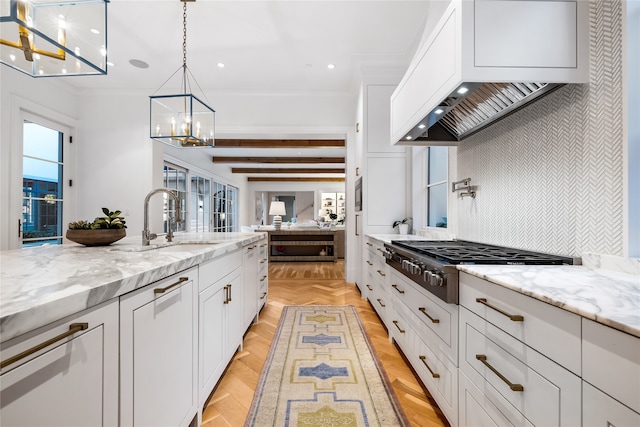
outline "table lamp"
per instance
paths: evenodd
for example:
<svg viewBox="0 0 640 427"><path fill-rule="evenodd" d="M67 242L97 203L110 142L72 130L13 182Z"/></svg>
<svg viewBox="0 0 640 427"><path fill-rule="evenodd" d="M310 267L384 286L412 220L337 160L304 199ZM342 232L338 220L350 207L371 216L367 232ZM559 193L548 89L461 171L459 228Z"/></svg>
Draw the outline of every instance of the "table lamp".
<svg viewBox="0 0 640 427"><path fill-rule="evenodd" d="M281 230L282 219L281 215L286 215L285 203L281 201L272 201L270 207L269 211L269 215L273 215L273 224L275 230Z"/></svg>

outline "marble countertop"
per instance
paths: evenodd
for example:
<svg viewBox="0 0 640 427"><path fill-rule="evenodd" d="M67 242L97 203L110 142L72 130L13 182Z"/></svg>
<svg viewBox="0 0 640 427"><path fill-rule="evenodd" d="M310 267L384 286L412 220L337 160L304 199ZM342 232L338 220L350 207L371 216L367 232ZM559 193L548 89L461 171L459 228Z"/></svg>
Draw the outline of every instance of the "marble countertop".
<svg viewBox="0 0 640 427"><path fill-rule="evenodd" d="M173 244L168 244L159 239L147 247L141 246L140 237L127 237L109 246L87 247L77 244L51 245L0 252L0 343L4 341L129 292L171 275L243 247L264 237L267 233L176 233Z"/></svg>
<svg viewBox="0 0 640 427"><path fill-rule="evenodd" d="M458 265L458 270L489 281L577 314L581 316L612 327L640 338L640 275L592 267L567 265L561 266L542 266L524 265L518 266L496 265Z"/></svg>
<svg viewBox="0 0 640 427"><path fill-rule="evenodd" d="M403 235L399 234L367 234L366 236L388 244L393 240L429 240L423 236L416 235L412 234Z"/></svg>

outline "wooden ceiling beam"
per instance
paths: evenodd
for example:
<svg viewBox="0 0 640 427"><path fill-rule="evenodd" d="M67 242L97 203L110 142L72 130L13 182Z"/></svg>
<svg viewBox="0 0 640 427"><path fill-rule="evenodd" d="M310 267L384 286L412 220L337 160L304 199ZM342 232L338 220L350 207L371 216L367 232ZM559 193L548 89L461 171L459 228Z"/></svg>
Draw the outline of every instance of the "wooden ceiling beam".
<svg viewBox="0 0 640 427"><path fill-rule="evenodd" d="M345 157L228 157L212 156L212 163L255 163L278 164L291 164L302 163L307 164L330 163L345 163Z"/></svg>
<svg viewBox="0 0 640 427"><path fill-rule="evenodd" d="M248 177L248 181L253 182L345 182L345 178L332 178L300 177L289 177L291 178L283 177Z"/></svg>
<svg viewBox="0 0 640 427"><path fill-rule="evenodd" d="M244 148L307 148L330 147L345 147L345 140L335 140L331 139L313 140L271 139L216 139L214 147L223 148L227 147Z"/></svg>
<svg viewBox="0 0 640 427"><path fill-rule="evenodd" d="M330 174L334 173L337 174L345 174L345 168L232 168L232 173L246 173L269 174L316 174Z"/></svg>

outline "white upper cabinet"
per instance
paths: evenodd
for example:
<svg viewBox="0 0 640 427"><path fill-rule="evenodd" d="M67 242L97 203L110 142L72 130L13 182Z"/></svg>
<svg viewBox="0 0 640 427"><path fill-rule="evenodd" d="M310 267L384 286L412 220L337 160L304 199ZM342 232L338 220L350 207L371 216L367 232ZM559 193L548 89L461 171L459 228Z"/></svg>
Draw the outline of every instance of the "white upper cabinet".
<svg viewBox="0 0 640 427"><path fill-rule="evenodd" d="M537 0L453 0L434 27L427 27L421 43L404 76L391 97L391 145L442 145L416 140L437 121L449 112L449 106L457 102L455 92L465 83L506 83L550 83L554 84L583 83L588 82L588 2L579 1ZM550 85L542 94L558 86ZM443 112L434 113L444 106ZM527 100L536 97L526 95Z"/></svg>

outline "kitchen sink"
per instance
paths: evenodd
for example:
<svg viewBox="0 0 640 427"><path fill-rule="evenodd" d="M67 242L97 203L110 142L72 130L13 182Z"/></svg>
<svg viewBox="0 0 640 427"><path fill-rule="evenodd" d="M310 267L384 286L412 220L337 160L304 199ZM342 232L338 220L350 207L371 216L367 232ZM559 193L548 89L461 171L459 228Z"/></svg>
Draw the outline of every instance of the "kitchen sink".
<svg viewBox="0 0 640 427"><path fill-rule="evenodd" d="M134 252L143 252L155 250L160 250L174 252L187 252L191 250L196 250L204 246L211 245L215 245L226 242L224 241L204 241L202 242L169 242L146 245L116 245L110 248L111 251Z"/></svg>

